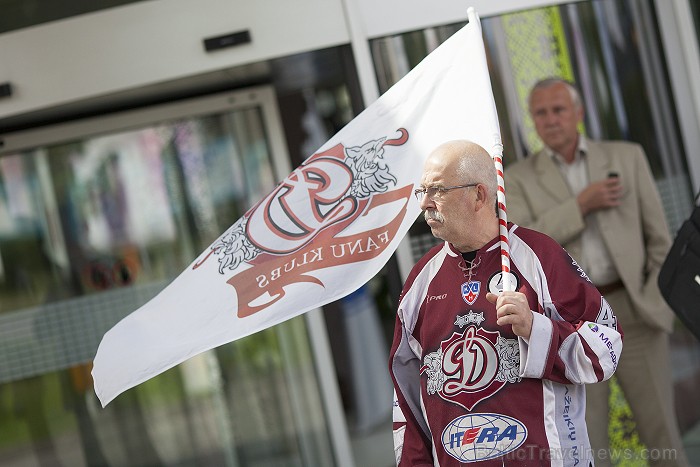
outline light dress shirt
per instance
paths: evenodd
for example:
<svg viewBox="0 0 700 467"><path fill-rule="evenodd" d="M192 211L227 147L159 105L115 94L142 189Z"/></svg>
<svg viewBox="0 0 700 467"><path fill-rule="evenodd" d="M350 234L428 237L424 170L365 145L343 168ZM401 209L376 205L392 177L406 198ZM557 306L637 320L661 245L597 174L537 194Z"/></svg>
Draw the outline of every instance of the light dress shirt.
<svg viewBox="0 0 700 467"><path fill-rule="evenodd" d="M611 258L610 253L601 235L598 219L590 213L584 219L586 226L581 235L582 253L580 260L580 265L595 285L606 285L621 279ZM545 151L552 157L568 185L571 192L575 197L589 185L589 178L587 159L587 147L585 138L579 136L577 151L573 162L569 163L559 154L555 152L550 148L545 147Z"/></svg>

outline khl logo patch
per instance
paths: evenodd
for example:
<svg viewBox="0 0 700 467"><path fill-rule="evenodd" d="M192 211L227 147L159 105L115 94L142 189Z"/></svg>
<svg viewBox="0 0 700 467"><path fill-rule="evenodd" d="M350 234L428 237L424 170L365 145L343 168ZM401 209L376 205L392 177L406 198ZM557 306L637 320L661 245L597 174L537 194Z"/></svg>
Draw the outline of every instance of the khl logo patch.
<svg viewBox="0 0 700 467"><path fill-rule="evenodd" d="M473 306L479 295L481 283L480 281L471 281L462 284L461 289L462 296L466 303Z"/></svg>

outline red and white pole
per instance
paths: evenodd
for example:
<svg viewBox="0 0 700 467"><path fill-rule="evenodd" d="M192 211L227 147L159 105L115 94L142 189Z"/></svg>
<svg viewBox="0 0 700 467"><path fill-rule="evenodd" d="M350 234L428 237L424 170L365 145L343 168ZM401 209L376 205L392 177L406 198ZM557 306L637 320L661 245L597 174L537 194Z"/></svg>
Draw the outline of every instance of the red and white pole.
<svg viewBox="0 0 700 467"><path fill-rule="evenodd" d="M493 147L492 156L496 168L498 189L497 194L497 200L499 224L499 231L501 255L501 262L503 289L505 291L514 291L516 281L512 280L513 276L510 271L510 251L507 221L507 217L504 176L503 171L503 146L499 134L494 134L495 142Z"/></svg>

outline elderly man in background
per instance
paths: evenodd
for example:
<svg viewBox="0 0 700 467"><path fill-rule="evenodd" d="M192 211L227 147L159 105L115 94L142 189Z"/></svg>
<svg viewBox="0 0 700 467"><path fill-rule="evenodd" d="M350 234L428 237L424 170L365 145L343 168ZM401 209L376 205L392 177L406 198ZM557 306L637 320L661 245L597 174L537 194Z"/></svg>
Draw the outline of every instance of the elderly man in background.
<svg viewBox="0 0 700 467"><path fill-rule="evenodd" d="M558 241L581 266L615 311L625 332L625 350L616 373L618 381L631 407L640 437L649 450L651 465L687 465L675 415L669 357L669 334L672 329L673 314L664 301L657 287L658 272L670 246L670 237L662 206L645 154L639 145L625 142L593 141L579 134L577 128L584 114L579 92L569 83L557 77L537 82L530 93L529 108L537 132L545 146L541 151L509 166L505 173L509 219L518 224L545 233ZM608 434L609 401L609 384L601 383L587 386L587 419L592 446L598 453L597 465L611 465Z"/></svg>

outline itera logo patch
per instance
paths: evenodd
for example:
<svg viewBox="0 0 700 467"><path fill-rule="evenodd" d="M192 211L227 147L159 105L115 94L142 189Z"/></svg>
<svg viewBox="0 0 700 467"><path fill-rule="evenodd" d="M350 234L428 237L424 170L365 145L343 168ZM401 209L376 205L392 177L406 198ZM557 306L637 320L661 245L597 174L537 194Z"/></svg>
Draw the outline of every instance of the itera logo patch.
<svg viewBox="0 0 700 467"><path fill-rule="evenodd" d="M467 415L456 418L445 427L442 434L442 443L447 453L461 462L470 463L499 457L515 450L523 444L527 437L528 432L524 424L514 418L499 414L491 414L485 413Z"/></svg>

